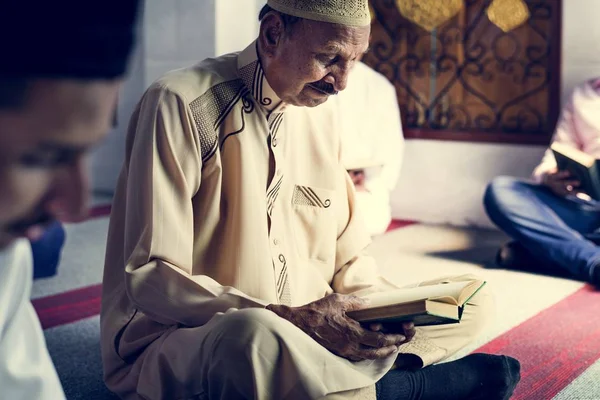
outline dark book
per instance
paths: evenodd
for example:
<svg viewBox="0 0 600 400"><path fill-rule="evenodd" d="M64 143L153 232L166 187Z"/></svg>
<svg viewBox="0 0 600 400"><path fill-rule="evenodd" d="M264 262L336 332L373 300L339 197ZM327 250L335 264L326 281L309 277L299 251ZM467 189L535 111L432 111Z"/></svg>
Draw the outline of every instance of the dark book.
<svg viewBox="0 0 600 400"><path fill-rule="evenodd" d="M557 143L553 143L550 147L555 157L557 164L558 171L568 171L574 179L580 181L580 186L576 189L588 195L595 200L600 200L600 168L596 159L592 156L579 150L563 144Z"/></svg>
<svg viewBox="0 0 600 400"><path fill-rule="evenodd" d="M383 323L414 322L415 326L440 325L460 322L464 308L469 300L485 285L486 281L476 280L447 283L396 290L380 293L375 293L364 297L368 302L368 307L359 310L348 312L348 316L362 323Z"/></svg>

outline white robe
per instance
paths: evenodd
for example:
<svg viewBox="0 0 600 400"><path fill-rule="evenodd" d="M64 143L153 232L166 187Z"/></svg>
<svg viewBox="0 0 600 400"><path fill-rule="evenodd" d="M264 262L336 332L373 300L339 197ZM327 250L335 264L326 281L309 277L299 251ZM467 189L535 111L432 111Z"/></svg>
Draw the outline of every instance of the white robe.
<svg viewBox="0 0 600 400"><path fill-rule="evenodd" d="M0 399L21 400L60 400L65 398L60 382L47 350L41 325L30 301L33 267L30 244L23 239L15 242L0 253Z"/></svg>
<svg viewBox="0 0 600 400"><path fill-rule="evenodd" d="M333 293L358 295L397 288L379 272L375 260L364 252L370 241L361 219L355 217L352 184L340 158L341 146L337 131L328 131L332 114L322 107L306 108L287 105L278 98L266 79L254 43L241 53L205 60L193 67L171 72L154 83L141 100L129 126L126 160L113 202L104 275L101 332L105 383L123 399L282 399L355 398L375 399L375 384L392 366L395 358L354 363L334 355L294 325L263 308L268 304L304 305ZM461 324L424 328L420 339L402 346L402 352L418 355L425 365L438 362L471 341L488 313L485 291L480 293L476 305L466 310Z"/></svg>
<svg viewBox="0 0 600 400"><path fill-rule="evenodd" d="M365 183L366 191L358 191L356 195L357 207L364 216L370 235L384 234L391 221L390 193L396 186L401 168L404 144L399 108L395 89L388 79L359 61L350 74L346 89L330 100L337 116L336 121L342 141L342 161L347 169L365 169Z"/></svg>

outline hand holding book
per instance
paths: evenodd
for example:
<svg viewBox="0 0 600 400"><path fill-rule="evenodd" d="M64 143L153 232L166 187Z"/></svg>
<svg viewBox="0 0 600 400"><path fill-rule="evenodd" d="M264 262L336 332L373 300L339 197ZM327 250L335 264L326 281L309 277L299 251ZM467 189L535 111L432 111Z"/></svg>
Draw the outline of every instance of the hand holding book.
<svg viewBox="0 0 600 400"><path fill-rule="evenodd" d="M369 329L375 332L380 332L386 334L400 334L405 336L407 342L411 340L416 335L415 326L413 322L377 322L369 324Z"/></svg>
<svg viewBox="0 0 600 400"><path fill-rule="evenodd" d="M279 304L271 304L266 308L282 318L287 320L296 326L324 347L336 355L355 361L386 358L396 353L400 345L406 342L409 338L398 332L392 332L374 331L362 326L356 321L347 316L348 312L364 307L365 302L358 297L338 294L333 294L303 306L291 307Z"/></svg>
<svg viewBox="0 0 600 400"><path fill-rule="evenodd" d="M447 283L404 289L399 289L387 292L373 294L363 297L367 302L368 306L360 309L347 312L348 316L364 324L382 323L383 325L393 323L413 322L415 326L440 325L460 322L464 308L472 297L485 285L485 281L472 279L458 282Z"/></svg>
<svg viewBox="0 0 600 400"><path fill-rule="evenodd" d="M559 173L566 170L569 174L569 180L578 182L577 191L574 190L575 186L571 184L574 193L569 194L577 194L577 192L583 192L591 198L595 200L600 200L600 168L596 159L592 156L580 150L564 144L553 142L550 148L555 157ZM557 194L562 192L560 190Z"/></svg>
<svg viewBox="0 0 600 400"><path fill-rule="evenodd" d="M563 170L562 171L554 170L545 174L542 180L542 184L550 189L555 194L560 197L565 197L579 193L579 188L581 184L578 180L574 179L569 171Z"/></svg>

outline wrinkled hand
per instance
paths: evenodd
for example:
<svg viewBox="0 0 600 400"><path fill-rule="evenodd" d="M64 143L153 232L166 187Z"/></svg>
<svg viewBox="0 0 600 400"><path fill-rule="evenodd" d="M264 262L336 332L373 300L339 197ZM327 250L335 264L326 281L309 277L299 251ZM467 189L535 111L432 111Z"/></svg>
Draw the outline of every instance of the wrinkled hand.
<svg viewBox="0 0 600 400"><path fill-rule="evenodd" d="M415 327L413 322L404 322L402 323L384 323L386 324L378 323L374 323L369 325L369 327L372 331L385 333L386 334L393 333L400 334L406 337L406 342L410 341L414 337L416 332Z"/></svg>
<svg viewBox="0 0 600 400"><path fill-rule="evenodd" d="M580 186L580 182L572 178L571 179L571 174L567 171L560 171L554 170L545 174L542 181L542 184L549 188L552 192L558 196L563 197L577 193L576 188Z"/></svg>
<svg viewBox="0 0 600 400"><path fill-rule="evenodd" d="M337 294L333 294L304 306L292 308L282 305L270 305L266 308L295 325L328 350L337 355L353 361L358 361L368 359L380 359L385 358L397 352L397 347L408 340L404 334L377 332L363 328L359 323L347 316L346 312L359 309L364 306L365 302L357 297Z"/></svg>

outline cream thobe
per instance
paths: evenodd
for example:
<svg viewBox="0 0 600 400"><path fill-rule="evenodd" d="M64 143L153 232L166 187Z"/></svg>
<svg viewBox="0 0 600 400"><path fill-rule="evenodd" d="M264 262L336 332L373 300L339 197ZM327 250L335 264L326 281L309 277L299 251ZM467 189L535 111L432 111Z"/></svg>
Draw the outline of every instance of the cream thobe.
<svg viewBox="0 0 600 400"><path fill-rule="evenodd" d="M342 143L342 161L347 169L363 169L365 173L365 191L357 191L356 196L357 207L364 217L367 228L371 235L384 234L391 221L390 194L396 186L402 162L404 143L399 110L395 87L382 75L359 61L349 75L347 88L328 101L336 115L335 119Z"/></svg>
<svg viewBox="0 0 600 400"><path fill-rule="evenodd" d="M576 87L573 92L569 100L564 107L554 135L551 141L570 146L593 156L598 159L600 156L600 79L592 79ZM533 177L539 184L542 180L544 175L557 167L556 160L551 150L547 149L542 161L536 168L533 173Z"/></svg>
<svg viewBox="0 0 600 400"><path fill-rule="evenodd" d="M28 240L21 239L15 242L0 253L0 399L21 400L58 400L66 398L47 350L45 341L40 323L29 298L31 291L33 268L31 250Z"/></svg>
<svg viewBox="0 0 600 400"><path fill-rule="evenodd" d="M312 109L287 106L280 101L267 82L253 43L244 52L207 60L191 68L171 72L150 86L132 117L127 140L126 161L118 183L111 218L104 275L101 333L105 380L110 388L124 398L220 398L297 399L317 398L341 391L349 396L374 396L373 384L392 366L394 359L354 363L333 355L296 327L263 308L271 302L299 306L333 293L362 293L394 287L379 274L373 259L362 253L370 238L354 212L353 186L340 160L340 136L322 129L327 125L305 115ZM447 346L443 340L433 344L438 358L470 337L467 333ZM462 327L476 331L469 322Z"/></svg>

